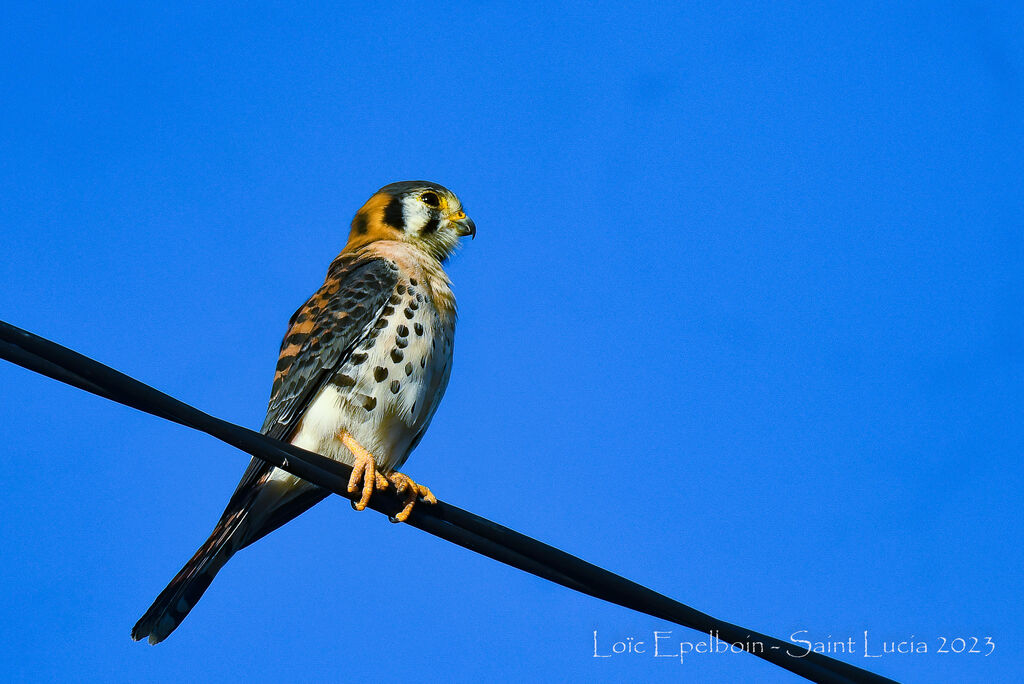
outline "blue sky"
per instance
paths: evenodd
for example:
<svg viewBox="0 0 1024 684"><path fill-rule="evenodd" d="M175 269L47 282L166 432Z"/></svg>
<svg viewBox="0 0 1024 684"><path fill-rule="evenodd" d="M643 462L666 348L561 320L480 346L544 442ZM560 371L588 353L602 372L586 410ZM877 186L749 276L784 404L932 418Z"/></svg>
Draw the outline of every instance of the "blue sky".
<svg viewBox="0 0 1024 684"><path fill-rule="evenodd" d="M0 57L0 317L77 349L216 415L253 427L261 424L285 321L321 281L356 209L378 186L425 177L459 193L479 235L449 265L461 310L454 371L446 398L406 471L449 501L579 555L724 619L783 638L855 642L848 661L900 680L990 682L1019 675L1021 660L1022 475L1024 184L1024 15L1017 5L943 3L713 3L608 7L369 5L298 10L280 4L193 8L22 5L5 9ZM135 620L210 531L248 458L208 438L2 363L0 370L0 462L8 473L0 500L0 677L25 681L316 680L795 681L795 676L743 654L593 657L618 641L698 641L701 635L554 586L332 499L231 560L184 626L157 648L128 639ZM958 637L995 643L992 655L935 652ZM889 642L924 642L929 652L866 658Z"/></svg>

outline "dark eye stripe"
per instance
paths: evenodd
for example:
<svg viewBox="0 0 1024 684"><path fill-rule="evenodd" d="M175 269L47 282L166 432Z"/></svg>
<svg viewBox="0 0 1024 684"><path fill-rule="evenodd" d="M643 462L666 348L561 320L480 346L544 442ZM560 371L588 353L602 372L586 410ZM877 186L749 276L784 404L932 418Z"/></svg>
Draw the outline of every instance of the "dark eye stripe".
<svg viewBox="0 0 1024 684"><path fill-rule="evenodd" d="M430 218L421 231L421 234L424 235L430 234L434 232L438 229L439 225L439 219L435 217Z"/></svg>
<svg viewBox="0 0 1024 684"><path fill-rule="evenodd" d="M403 232L405 226L404 213L402 203L398 197L393 197L385 208L383 218L385 223Z"/></svg>

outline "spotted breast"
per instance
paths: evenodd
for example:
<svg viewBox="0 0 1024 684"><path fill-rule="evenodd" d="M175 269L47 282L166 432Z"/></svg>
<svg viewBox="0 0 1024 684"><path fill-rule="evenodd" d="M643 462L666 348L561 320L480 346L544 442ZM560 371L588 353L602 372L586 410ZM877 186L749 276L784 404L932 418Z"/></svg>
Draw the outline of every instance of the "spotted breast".
<svg viewBox="0 0 1024 684"><path fill-rule="evenodd" d="M354 455L335 438L340 429L349 429L357 441L378 458L377 467L386 472L400 468L421 438L436 410L450 377L456 316L449 281L442 273L423 267L410 247L402 243L385 244L378 242L375 246L376 255L397 264L400 275L379 315L366 329L354 351L315 398L304 416L292 441L295 445L352 464ZM292 476L278 469L272 476L287 481Z"/></svg>

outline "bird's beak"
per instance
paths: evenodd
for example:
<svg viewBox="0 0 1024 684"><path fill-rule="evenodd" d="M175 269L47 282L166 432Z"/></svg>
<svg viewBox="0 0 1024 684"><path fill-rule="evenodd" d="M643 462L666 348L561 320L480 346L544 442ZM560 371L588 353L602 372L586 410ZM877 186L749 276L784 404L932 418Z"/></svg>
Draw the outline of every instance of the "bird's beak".
<svg viewBox="0 0 1024 684"><path fill-rule="evenodd" d="M475 238L476 230L475 224L462 210L453 214L448 218L456 225L457 233L460 237L470 236L471 239Z"/></svg>

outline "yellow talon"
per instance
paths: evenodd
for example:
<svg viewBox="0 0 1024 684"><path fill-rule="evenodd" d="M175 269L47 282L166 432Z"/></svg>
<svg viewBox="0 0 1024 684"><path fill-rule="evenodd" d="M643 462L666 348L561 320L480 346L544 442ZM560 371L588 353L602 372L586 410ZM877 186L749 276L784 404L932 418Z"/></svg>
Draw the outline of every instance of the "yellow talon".
<svg viewBox="0 0 1024 684"><path fill-rule="evenodd" d="M437 500L428 487L418 484L406 475L399 472L394 472L387 477L395 487L397 492L405 495L405 505L402 511L394 516L397 521L402 522L406 521L418 499L422 497L425 502L432 504L436 504Z"/></svg>
<svg viewBox="0 0 1024 684"><path fill-rule="evenodd" d="M347 488L349 493L355 492L362 480L362 490L360 500L354 503L355 509L360 511L365 509L374 490L386 490L390 482L377 470L374 457L363 447L358 443L350 433L343 431L339 436L341 442L352 452L354 460L350 477Z"/></svg>

